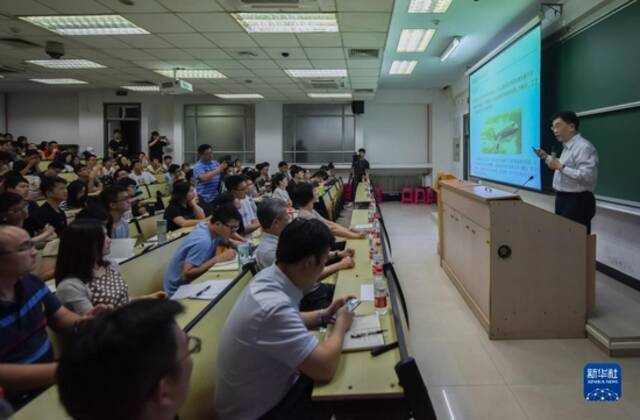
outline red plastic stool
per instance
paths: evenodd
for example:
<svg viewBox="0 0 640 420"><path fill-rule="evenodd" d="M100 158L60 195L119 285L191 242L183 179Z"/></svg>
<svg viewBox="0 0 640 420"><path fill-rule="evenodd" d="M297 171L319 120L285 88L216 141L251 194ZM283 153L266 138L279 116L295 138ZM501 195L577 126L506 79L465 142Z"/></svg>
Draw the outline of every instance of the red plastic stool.
<svg viewBox="0 0 640 420"><path fill-rule="evenodd" d="M414 196L413 189L410 187L405 187L401 189L401 203L407 203L412 204L414 201Z"/></svg>
<svg viewBox="0 0 640 420"><path fill-rule="evenodd" d="M414 191L414 203L419 204L427 204L427 194L424 188L415 188Z"/></svg>
<svg viewBox="0 0 640 420"><path fill-rule="evenodd" d="M437 202L437 194L435 190L431 188L426 188L427 202L427 204L433 204Z"/></svg>
<svg viewBox="0 0 640 420"><path fill-rule="evenodd" d="M375 187L374 191L375 199L377 203L382 203L383 201L383 192L381 187Z"/></svg>
<svg viewBox="0 0 640 420"><path fill-rule="evenodd" d="M343 191L344 201L347 202L351 202L352 200L353 193L352 188L352 184L348 183L344 183L346 184L343 184Z"/></svg>

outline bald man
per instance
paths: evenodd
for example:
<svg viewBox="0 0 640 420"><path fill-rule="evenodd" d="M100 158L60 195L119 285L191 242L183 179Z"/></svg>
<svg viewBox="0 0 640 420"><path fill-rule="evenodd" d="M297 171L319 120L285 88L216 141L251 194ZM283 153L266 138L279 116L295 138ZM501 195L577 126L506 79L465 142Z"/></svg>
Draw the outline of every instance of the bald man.
<svg viewBox="0 0 640 420"><path fill-rule="evenodd" d="M54 383L57 365L54 361L53 349L46 331L47 324L57 332L72 333L75 323L83 318L63 307L42 281L30 273L35 263L36 251L28 233L19 227L3 225L0 228L0 380L8 399L16 410L35 396L38 392ZM105 309L101 306L98 311Z"/></svg>

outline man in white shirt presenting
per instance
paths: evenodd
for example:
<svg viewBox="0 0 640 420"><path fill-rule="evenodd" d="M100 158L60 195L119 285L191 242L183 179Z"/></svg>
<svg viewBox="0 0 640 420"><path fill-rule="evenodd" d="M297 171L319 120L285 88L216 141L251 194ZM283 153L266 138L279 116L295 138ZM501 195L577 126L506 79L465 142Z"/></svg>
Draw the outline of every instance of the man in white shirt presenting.
<svg viewBox="0 0 640 420"><path fill-rule="evenodd" d="M573 111L563 111L553 116L551 128L556 138L563 146L563 150L559 158L555 158L541 149L536 152L540 158L544 160L548 167L554 171L553 187L556 192L555 213L570 219L586 226L588 235L591 229L591 220L595 214L595 198L593 193L597 185L598 154L594 146L579 133L579 119Z"/></svg>

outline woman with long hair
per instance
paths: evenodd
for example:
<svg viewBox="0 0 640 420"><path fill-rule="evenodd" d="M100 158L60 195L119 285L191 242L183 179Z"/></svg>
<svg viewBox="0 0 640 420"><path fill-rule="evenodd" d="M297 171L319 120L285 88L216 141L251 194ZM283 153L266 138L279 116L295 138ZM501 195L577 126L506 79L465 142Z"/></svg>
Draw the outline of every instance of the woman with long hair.
<svg viewBox="0 0 640 420"><path fill-rule="evenodd" d="M56 293L61 302L69 309L81 315L85 314L98 305L117 307L125 305L136 298L130 299L128 292L128 287L121 274L117 262L111 260L106 257L110 252L111 240L108 236L104 223L98 220L90 219L81 219L75 221L67 227L62 236L60 243L55 267ZM154 298L163 299L167 297L166 292L160 291L138 298Z"/></svg>
<svg viewBox="0 0 640 420"><path fill-rule="evenodd" d="M172 188L172 194L170 202L165 210L164 217L167 222L168 231L173 231L183 227L189 227L194 226L206 219L204 211L197 203L197 195L193 186L188 181L177 181Z"/></svg>

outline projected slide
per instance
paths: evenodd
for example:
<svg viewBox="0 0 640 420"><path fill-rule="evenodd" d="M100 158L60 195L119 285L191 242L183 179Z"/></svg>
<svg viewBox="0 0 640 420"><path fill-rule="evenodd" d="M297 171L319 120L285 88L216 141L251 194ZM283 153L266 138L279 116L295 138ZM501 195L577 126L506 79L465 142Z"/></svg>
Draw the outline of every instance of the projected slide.
<svg viewBox="0 0 640 420"><path fill-rule="evenodd" d="M521 185L531 176L535 177L525 185L529 188L541 189L540 162L531 147L540 148L540 52L541 46L540 27L537 26L470 75L470 172L471 176L513 185Z"/></svg>

